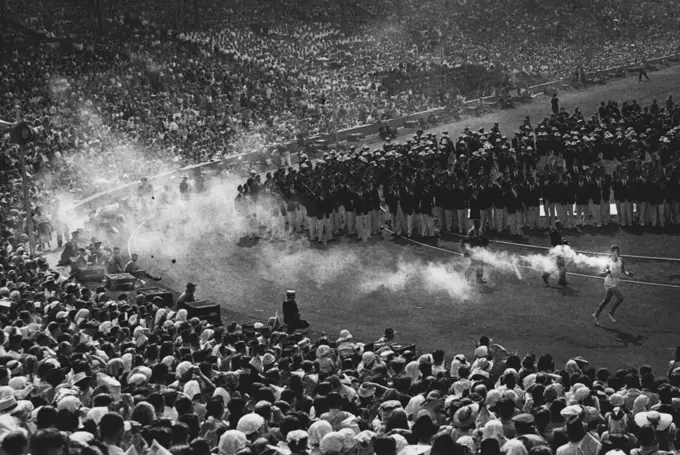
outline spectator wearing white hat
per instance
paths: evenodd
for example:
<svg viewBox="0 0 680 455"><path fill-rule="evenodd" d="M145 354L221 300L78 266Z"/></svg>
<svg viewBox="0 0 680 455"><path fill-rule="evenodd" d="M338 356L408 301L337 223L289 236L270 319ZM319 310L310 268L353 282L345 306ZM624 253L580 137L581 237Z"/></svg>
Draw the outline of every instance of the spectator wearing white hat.
<svg viewBox="0 0 680 455"><path fill-rule="evenodd" d="M631 450L631 455L646 455L658 453L662 454L673 453L660 450L658 441L655 429L650 425L646 425L641 428L639 434L639 439L640 447Z"/></svg>
<svg viewBox="0 0 680 455"><path fill-rule="evenodd" d="M236 455L247 447L248 440L246 436L242 431L236 430L228 430L222 434L219 440L218 446L219 454L222 455Z"/></svg>
<svg viewBox="0 0 680 455"><path fill-rule="evenodd" d="M321 419L315 422L310 426L308 431L309 435L308 442L310 451L310 455L321 455L321 442L326 435L333 432L333 428L330 423L326 420Z"/></svg>
<svg viewBox="0 0 680 455"><path fill-rule="evenodd" d="M643 437L649 437L644 432L645 428L652 428L655 442L660 450L673 452L675 450L675 443L677 436L677 428L674 422L672 414L656 411L644 411L634 415L635 424L640 428L640 436L641 452L650 444L649 439L643 441Z"/></svg>
<svg viewBox="0 0 680 455"><path fill-rule="evenodd" d="M246 414L239 419L236 430L246 435L248 441L252 442L256 440L266 433L267 429L266 422L264 418L255 412Z"/></svg>

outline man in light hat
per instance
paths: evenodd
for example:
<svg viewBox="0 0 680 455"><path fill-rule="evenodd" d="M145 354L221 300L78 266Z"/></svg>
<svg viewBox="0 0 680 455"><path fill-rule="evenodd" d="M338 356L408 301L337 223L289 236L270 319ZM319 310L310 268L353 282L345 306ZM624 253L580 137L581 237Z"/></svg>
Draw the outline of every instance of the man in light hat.
<svg viewBox="0 0 680 455"><path fill-rule="evenodd" d="M547 441L541 436L537 432L534 425L535 423L535 419L533 415L528 413L517 414L511 419L515 426L516 434L514 439L509 440L506 444L509 448L518 442L523 445L527 453L534 447L543 446L548 446Z"/></svg>
<svg viewBox="0 0 680 455"><path fill-rule="evenodd" d="M286 326L287 331L290 333L300 329L305 329L309 327L309 323L305 320L301 320L299 309L296 300L296 293L293 289L286 292L286 298L282 305L283 321Z"/></svg>
<svg viewBox="0 0 680 455"><path fill-rule="evenodd" d="M253 412L242 416L238 421L236 429L246 435L247 438L251 443L267 432L267 427L265 419L257 413Z"/></svg>

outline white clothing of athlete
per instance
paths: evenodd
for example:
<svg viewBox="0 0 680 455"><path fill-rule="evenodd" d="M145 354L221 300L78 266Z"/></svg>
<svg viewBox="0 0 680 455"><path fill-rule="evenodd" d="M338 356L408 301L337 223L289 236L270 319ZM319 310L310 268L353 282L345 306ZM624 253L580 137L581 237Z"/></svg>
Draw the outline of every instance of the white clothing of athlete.
<svg viewBox="0 0 680 455"><path fill-rule="evenodd" d="M613 298L617 298L615 302L608 313L608 317L613 322L617 322L613 314L625 299L618 287L621 276L632 276L633 274L626 271L622 259L619 255L619 247L614 244L611 248L611 255L607 262L605 269L603 273L604 277L604 281L605 295L593 316L596 325L599 326L599 317L602 312L608 305Z"/></svg>
<svg viewBox="0 0 680 455"><path fill-rule="evenodd" d="M617 259L609 258L606 268L609 272L605 277L604 282L604 288L607 289L613 288L618 286L621 277L623 273L622 270L622 260L619 256Z"/></svg>

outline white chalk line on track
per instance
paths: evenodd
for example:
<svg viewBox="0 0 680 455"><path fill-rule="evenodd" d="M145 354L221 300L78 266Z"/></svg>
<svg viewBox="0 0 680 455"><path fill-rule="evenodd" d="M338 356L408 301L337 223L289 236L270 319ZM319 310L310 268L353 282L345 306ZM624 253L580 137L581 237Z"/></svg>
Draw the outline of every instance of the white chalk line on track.
<svg viewBox="0 0 680 455"><path fill-rule="evenodd" d="M551 248L538 245L534 245L517 243L498 240L488 240L492 243L501 244L511 246L538 249L546 251L549 251ZM646 256L626 255L625 258L648 260L671 262L680 262L680 258L652 257ZM573 250L577 253L586 255L601 256L608 256L608 253L593 252L578 250ZM449 235L464 238L464 235L453 233L446 233ZM381 206L381 211L386 212L385 208Z"/></svg>
<svg viewBox="0 0 680 455"><path fill-rule="evenodd" d="M137 232L138 231L146 224L146 221L142 221L133 231L130 235L127 244L128 254L131 258L132 253L131 248L131 246L133 238Z"/></svg>
<svg viewBox="0 0 680 455"><path fill-rule="evenodd" d="M490 243L494 243L511 246L544 250L550 250L550 248L538 245L523 244L498 240L490 240ZM654 257L645 256L625 255L626 258L648 260L671 262L680 262L680 258ZM592 252L589 251L573 250L577 253L586 255L603 256L608 256L608 253ZM463 235L454 233L446 233L449 235L463 238Z"/></svg>
<svg viewBox="0 0 680 455"><path fill-rule="evenodd" d="M459 256L463 256L463 254L458 252L427 244L407 237L401 237L414 244L424 247L450 254ZM634 284L647 285L651 286L671 288L676 289L680 289L680 285L676 285L663 283L645 282L646 281L628 280L621 279L618 281ZM590 275L571 272L567 272L568 275L601 280L603 278L595 275ZM518 264L517 266L523 268L540 272L538 269L528 266ZM392 234L395 233L387 228L383 227L384 230Z"/></svg>

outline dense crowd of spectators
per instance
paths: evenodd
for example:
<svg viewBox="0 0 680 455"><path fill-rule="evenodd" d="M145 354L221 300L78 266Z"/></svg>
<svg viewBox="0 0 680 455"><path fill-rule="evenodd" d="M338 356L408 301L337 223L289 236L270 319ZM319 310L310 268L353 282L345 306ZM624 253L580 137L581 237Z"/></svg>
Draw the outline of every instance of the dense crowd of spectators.
<svg viewBox="0 0 680 455"><path fill-rule="evenodd" d="M394 330L388 328L380 339L366 344L354 339L349 330L341 330L335 340L325 336L313 341L295 328L302 321L290 290L283 306L283 320L274 317L263 323L215 326L187 315L187 309L168 307L162 297L150 299L87 287L51 268L43 258L28 258L24 237L5 245L0 254L0 444L3 455L51 455L64 453L90 455L243 455L248 454L343 455L529 455L624 455L670 454L677 453L680 412L680 346L665 371L655 371L649 366L612 371L594 366L580 356L557 366L550 355L519 357L483 336L468 352L457 351L452 359L443 351L416 354L414 347L400 344Z"/></svg>
<svg viewBox="0 0 680 455"><path fill-rule="evenodd" d="M577 2L484 2L464 2L451 9L452 15L436 14L444 6L436 2L380 1L369 4L324 2L272 6L263 1L229 5L203 1L197 13L193 3L177 0L168 5L164 2L102 2L102 33L99 29L98 2L41 2L37 4L7 1L4 16L28 28L42 37L38 44L15 38L17 27L3 29L3 87L0 116L11 119L18 115L49 128L47 141L27 153L36 172L50 168L55 183L85 195L166 167L170 158L181 164L219 158L225 154L287 143L340 129L374 122L443 105L455 104L462 98L492 93L495 87L521 75L517 84L566 76L579 66L589 71L619 64L636 65L641 58L672 54L676 49L675 35L667 32L676 14L670 2L643 2L624 6L604 1L591 10ZM342 17L357 18L351 27L342 27Z"/></svg>
<svg viewBox="0 0 680 455"><path fill-rule="evenodd" d="M19 116L42 130L39 140L25 147L32 213L23 212L18 149L3 136L0 160L0 451L6 455L162 455L311 454L550 455L662 455L676 452L680 411L680 347L665 372L654 372L649 366L613 371L595 368L580 356L556 367L550 355L518 357L483 336L473 351L450 358L442 351L418 354L396 342L393 329L369 345L354 340L348 330L312 341L291 320L272 318L264 323L216 327L158 300L88 288L29 254L26 217L32 216L39 244L79 245L79 239L62 237L56 196L75 199L177 166L217 159L236 151L258 149L432 107L487 88L467 82L464 74L487 74L489 87L516 73L545 78L565 76L578 66L593 70L675 52L678 38L669 33L677 14L670 1L645 1L623 6L604 0L591 10L574 2L461 2L453 8L438 2L282 2L277 7L255 1L229 7L204 1L197 12L193 2L106 2L101 17L91 4L6 1L3 14L38 33L39 38L9 36L3 27L0 118L10 121ZM559 111L533 127L528 120L511 139L497 131L466 131L457 139L421 133L403 144L328 154L315 163L303 156L299 170L283 169L264 179L254 177L242 186L236 208L245 218L270 222L273 232L308 229L313 239L325 241L340 230L366 238L380 230L383 200L396 233L432 235L436 218L442 230L465 231L467 215L495 229L536 227L540 198L549 217L578 223L606 221L608 196L641 224L679 223L678 164L680 109L669 99L664 106L607 103L591 118ZM102 260L122 266L120 251ZM359 17L353 30L336 24Z"/></svg>

